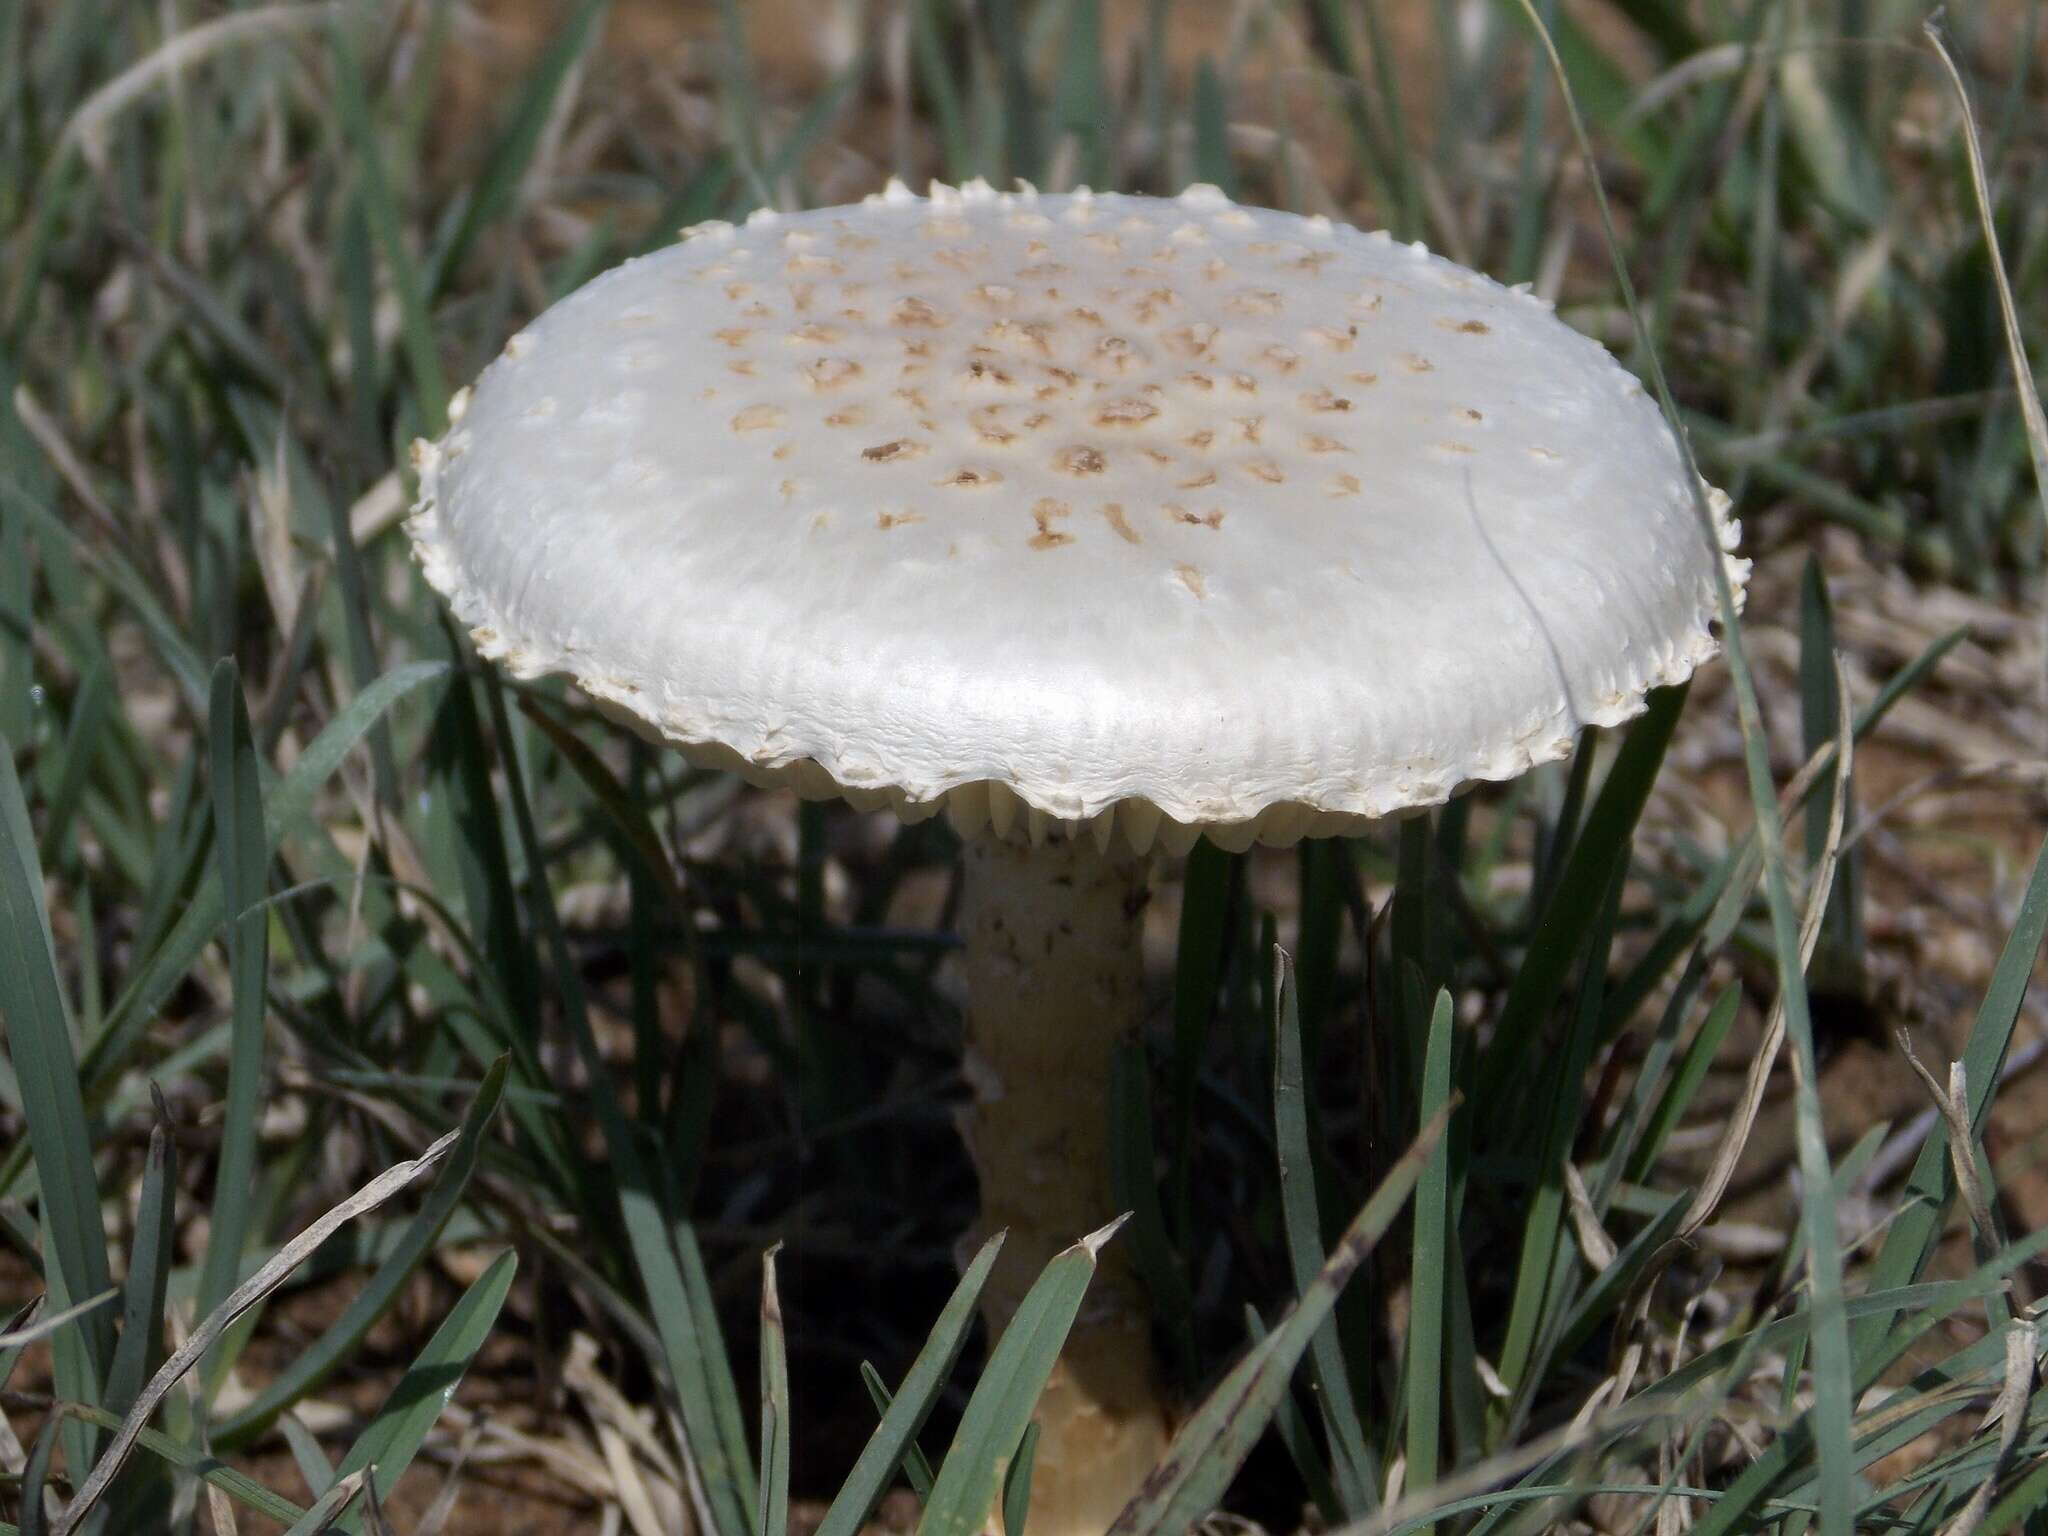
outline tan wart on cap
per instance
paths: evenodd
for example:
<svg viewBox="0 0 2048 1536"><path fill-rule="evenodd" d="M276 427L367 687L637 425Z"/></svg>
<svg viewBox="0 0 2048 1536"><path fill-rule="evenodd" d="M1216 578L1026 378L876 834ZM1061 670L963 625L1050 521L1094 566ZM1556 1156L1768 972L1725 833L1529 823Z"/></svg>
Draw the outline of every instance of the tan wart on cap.
<svg viewBox="0 0 2048 1536"><path fill-rule="evenodd" d="M1147 851L1343 833L1566 754L1583 726L1618 724L1715 653L1713 566L1677 447L1636 379L1537 300L1413 247L1316 219L1236 206L1208 187L1172 199L994 192L980 184L918 198L897 185L859 206L715 225L603 276L547 311L485 371L446 437L416 450L422 488L411 526L424 569L490 656L524 677L562 671L617 713L702 762L915 818L944 811L969 841L969 1048L981 1098L969 1127L991 1221L1012 1227L998 1314L1048 1255L1106 1213L1106 1063L1111 1042L1142 1021L1134 935ZM1144 1309L1133 1276L1112 1264L1055 1392L1071 1396L1070 1432L1045 1411L1031 1524L1043 1536L1102 1530L1164 1438L1144 1361ZM1712 492L1723 548L1737 531Z"/></svg>

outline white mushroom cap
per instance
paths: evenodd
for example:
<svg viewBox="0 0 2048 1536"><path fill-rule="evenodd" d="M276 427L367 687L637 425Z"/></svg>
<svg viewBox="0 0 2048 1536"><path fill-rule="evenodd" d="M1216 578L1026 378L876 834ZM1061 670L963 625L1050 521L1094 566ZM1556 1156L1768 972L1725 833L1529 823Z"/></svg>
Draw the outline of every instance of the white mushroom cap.
<svg viewBox="0 0 2048 1536"><path fill-rule="evenodd" d="M1559 322L1544 303L1414 247L1317 219L1236 206L1209 187L1176 198L996 193L980 184L918 198L897 185L862 205L700 227L683 243L618 267L552 307L487 367L441 443L416 448L421 496L410 525L425 571L490 656L524 677L560 671L643 730L759 781L1039 836L1062 825L1182 847L1203 831L1229 846L1347 830L1567 754L1578 728L1628 720L1650 687L1682 681L1715 652L1713 574L1680 456L1655 405L1603 348ZM1738 532L1712 492L1724 547Z"/></svg>

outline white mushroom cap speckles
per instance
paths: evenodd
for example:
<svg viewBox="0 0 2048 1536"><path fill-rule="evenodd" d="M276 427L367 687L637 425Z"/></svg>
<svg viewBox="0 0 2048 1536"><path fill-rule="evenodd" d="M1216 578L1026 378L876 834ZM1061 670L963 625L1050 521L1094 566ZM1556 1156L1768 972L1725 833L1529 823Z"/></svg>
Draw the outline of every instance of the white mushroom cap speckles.
<svg viewBox="0 0 2048 1536"><path fill-rule="evenodd" d="M445 438L417 449L421 496L410 526L427 576L472 628L479 650L525 676L562 671L642 729L762 782L1037 835L1064 823L1182 847L1203 830L1230 846L1345 830L1565 754L1580 726L1618 724L1715 653L1713 573L1681 459L1659 412L1630 374L1536 299L1386 236L1232 203L1206 187L1174 199L994 192L980 184L918 198L897 185L862 205L700 227L681 244L620 266L548 310L485 370ZM1711 492L1726 550L1737 530Z"/></svg>

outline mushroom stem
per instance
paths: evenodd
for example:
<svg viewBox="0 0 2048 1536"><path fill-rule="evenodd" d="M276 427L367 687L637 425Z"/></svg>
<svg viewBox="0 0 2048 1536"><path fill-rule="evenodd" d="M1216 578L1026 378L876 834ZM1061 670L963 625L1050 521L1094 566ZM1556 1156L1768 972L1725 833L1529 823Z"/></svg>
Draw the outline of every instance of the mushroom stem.
<svg viewBox="0 0 2048 1536"><path fill-rule="evenodd" d="M1114 1044L1143 1023L1140 921L1146 898L1146 860L1122 849L1104 853L1085 839L1028 847L983 836L968 844L962 918L968 991L967 1072L976 1094L962 1128L981 1181L981 1232L1007 1229L1008 1237L981 1304L992 1331L1004 1326L1050 1258L1117 1214L1109 1176L1109 1090ZM1041 1400L1029 1522L1032 1536L1101 1536L1162 1455L1169 1436L1153 1373L1147 1299L1124 1243L1105 1248L1084 1306Z"/></svg>

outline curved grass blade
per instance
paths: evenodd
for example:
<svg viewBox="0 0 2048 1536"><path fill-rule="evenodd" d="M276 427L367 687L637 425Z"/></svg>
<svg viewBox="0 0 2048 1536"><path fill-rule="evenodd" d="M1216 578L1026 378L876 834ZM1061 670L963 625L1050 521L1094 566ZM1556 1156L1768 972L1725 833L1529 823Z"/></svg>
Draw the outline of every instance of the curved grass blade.
<svg viewBox="0 0 2048 1536"><path fill-rule="evenodd" d="M813 1536L856 1536L881 1496L892 1473L900 1464L921 1498L928 1499L933 1479L915 1440L958 1357L972 1327L979 1296L1004 1241L1000 1233L987 1240L970 1263L892 1399L870 1367L863 1370L883 1416ZM921 1471L925 1485L918 1486Z"/></svg>
<svg viewBox="0 0 2048 1536"><path fill-rule="evenodd" d="M387 1169L346 1199L324 1213L278 1251L199 1324L176 1353L152 1377L118 1425L113 1441L95 1464L53 1535L68 1536L105 1492L138 1442L146 1441L148 1420L179 1379L197 1363L236 1319L263 1298L346 1223L384 1203L438 1163L456 1145L457 1133L449 1132L415 1158ZM101 1422L91 1414L77 1413L90 1424ZM295 1507L287 1519L296 1519L300 1512Z"/></svg>
<svg viewBox="0 0 2048 1536"><path fill-rule="evenodd" d="M999 1482L1017 1450L1094 1273L1097 1255L1127 1218L1120 1217L1056 1256L1029 1290L995 1346L938 1474L917 1529L917 1536L978 1536L995 1505Z"/></svg>
<svg viewBox="0 0 2048 1536"><path fill-rule="evenodd" d="M1111 1527L1111 1536L1179 1536L1213 1508L1270 1422L1315 1332L1329 1319L1339 1294L1399 1214L1444 1133L1457 1102L1455 1098L1430 1120L1363 1206L1299 1301L1223 1380L1180 1429L1161 1464Z"/></svg>
<svg viewBox="0 0 2048 1536"><path fill-rule="evenodd" d="M484 1135L501 1100L510 1063L502 1056L492 1063L470 1104L454 1145L421 1207L345 1311L317 1340L294 1356L289 1364L248 1403L234 1411L211 1431L212 1444L225 1450L242 1445L273 1422L276 1416L318 1386L354 1349L394 1302L421 1261L430 1252L465 1191L481 1155Z"/></svg>
<svg viewBox="0 0 2048 1536"><path fill-rule="evenodd" d="M233 1287L248 1237L253 1204L246 1195L255 1185L257 1139L264 1064L264 1031L267 998L269 913L264 905L270 851L265 831L259 764L235 661L225 657L215 666L210 686L209 753L215 855L225 924L232 1001L227 1095L210 1214L209 1235L195 1299L199 1316L212 1311ZM229 1357L222 1354L206 1366L211 1376Z"/></svg>
<svg viewBox="0 0 2048 1536"><path fill-rule="evenodd" d="M20 1485L20 1536L43 1536L46 1527L45 1508L49 1468L60 1428L64 1422L63 1415L53 1414L44 1424L33 1445L24 1467Z"/></svg>
<svg viewBox="0 0 2048 1536"><path fill-rule="evenodd" d="M517 1269L517 1254L509 1249L499 1255L465 1293L428 1342L370 1425L364 1430L336 1469L341 1480L358 1471L371 1473L366 1480L378 1498L387 1497L411 1463L427 1435L442 1414L470 1364L493 1328ZM353 1532L361 1530L360 1514L352 1510L337 1523L338 1530Z"/></svg>
<svg viewBox="0 0 2048 1536"><path fill-rule="evenodd" d="M228 1494L246 1507L283 1525L297 1521L305 1513L301 1506L191 1446L156 1429L143 1428L132 1443L164 1463L196 1477ZM101 1430L121 1431L126 1419L101 1409L66 1401L58 1406L63 1418L80 1420ZM72 1511L66 1510L66 1520L72 1518Z"/></svg>

